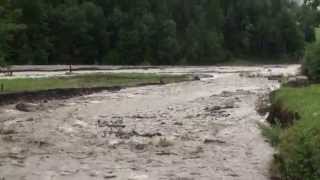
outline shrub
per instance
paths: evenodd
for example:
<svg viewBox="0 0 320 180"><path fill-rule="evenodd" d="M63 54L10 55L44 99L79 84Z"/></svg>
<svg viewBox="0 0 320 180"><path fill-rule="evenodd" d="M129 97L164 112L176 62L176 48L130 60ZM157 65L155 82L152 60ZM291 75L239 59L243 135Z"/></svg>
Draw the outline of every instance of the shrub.
<svg viewBox="0 0 320 180"><path fill-rule="evenodd" d="M0 53L0 68L3 67L7 66L6 65L5 57L1 54L1 51Z"/></svg>
<svg viewBox="0 0 320 180"><path fill-rule="evenodd" d="M316 180L320 179L320 130L320 123L318 122L315 124L304 121L304 122L290 129L283 137L280 144L279 149L279 153L276 160L279 165L280 171L284 179L291 180Z"/></svg>
<svg viewBox="0 0 320 180"><path fill-rule="evenodd" d="M272 146L277 146L280 142L280 138L282 131L282 129L280 123L276 123L276 124L270 126L264 125L266 124L261 124L259 125L261 130L262 130L262 134L268 141Z"/></svg>
<svg viewBox="0 0 320 180"><path fill-rule="evenodd" d="M109 64L107 65L113 64L117 64L117 65L121 64L121 58L120 53L116 50L110 50L110 51L103 59L103 64Z"/></svg>
<svg viewBox="0 0 320 180"><path fill-rule="evenodd" d="M292 112L297 112L301 116L300 120L294 122L292 126L286 129L282 130L277 148L278 153L275 156L275 164L278 168L283 180L320 180L320 110L320 85L310 85L312 86L301 88L283 88L276 92L272 100L274 104L281 101L284 108ZM266 134L276 141L277 133L269 132Z"/></svg>
<svg viewBox="0 0 320 180"><path fill-rule="evenodd" d="M309 78L315 81L320 81L320 43L313 43L315 44L311 44L307 47L306 52L305 60L303 66L303 70L305 74L309 76Z"/></svg>

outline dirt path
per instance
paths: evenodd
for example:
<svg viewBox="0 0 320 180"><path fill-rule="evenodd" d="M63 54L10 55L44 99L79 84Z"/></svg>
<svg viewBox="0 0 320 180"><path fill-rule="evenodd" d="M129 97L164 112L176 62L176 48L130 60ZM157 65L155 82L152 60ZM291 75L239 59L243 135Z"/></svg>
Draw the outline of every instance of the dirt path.
<svg viewBox="0 0 320 180"><path fill-rule="evenodd" d="M200 81L187 82L162 86L150 86L126 89L116 93L105 92L63 101L54 101L41 104L40 109L34 112L22 112L15 110L14 106L8 106L0 108L0 180L10 180L97 180L104 179L127 180L238 180L268 180L268 166L272 158L273 149L261 137L257 123L263 119L255 111L255 104L259 95L267 93L279 87L278 81L270 81L263 77L251 77L261 75L266 76L282 74L295 74L299 66L270 66L266 67L208 67L183 69L179 68L149 71L161 73L193 73L210 75L212 78L205 78ZM124 70L138 72L143 70Z"/></svg>

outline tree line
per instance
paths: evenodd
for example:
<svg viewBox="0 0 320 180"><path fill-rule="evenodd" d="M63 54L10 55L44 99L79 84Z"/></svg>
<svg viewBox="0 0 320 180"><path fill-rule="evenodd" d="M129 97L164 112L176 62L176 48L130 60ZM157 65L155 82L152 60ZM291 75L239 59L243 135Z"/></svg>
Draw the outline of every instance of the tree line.
<svg viewBox="0 0 320 180"><path fill-rule="evenodd" d="M303 56L305 41L315 41L314 23L318 17L307 0L302 6L291 0L201 0L194 1L186 0L31 0L0 0L0 64L124 64L137 65L146 64L163 65L186 64L213 64L229 60L235 57L289 57L298 58Z"/></svg>

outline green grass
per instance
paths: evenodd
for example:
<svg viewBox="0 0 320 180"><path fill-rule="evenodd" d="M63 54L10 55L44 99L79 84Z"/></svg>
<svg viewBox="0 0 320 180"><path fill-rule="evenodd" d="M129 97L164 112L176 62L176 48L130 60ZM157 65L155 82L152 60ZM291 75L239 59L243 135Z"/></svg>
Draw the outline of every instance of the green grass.
<svg viewBox="0 0 320 180"><path fill-rule="evenodd" d="M320 85L312 85L308 87L298 88L289 88L285 87L276 92L274 97L273 100L275 102L281 102L282 105L289 110L293 112L298 112L302 118L302 120L316 120L320 118Z"/></svg>
<svg viewBox="0 0 320 180"><path fill-rule="evenodd" d="M280 142L280 137L282 132L282 128L281 128L280 124L276 124L269 126L268 126L264 124L259 124L259 126L262 131L262 135L267 138L268 142L274 147L278 146Z"/></svg>
<svg viewBox="0 0 320 180"><path fill-rule="evenodd" d="M81 75L61 77L38 78L10 79L0 79L0 84L4 84L4 89L3 93L24 92L29 91L27 92L55 89L80 88L106 87L121 86L125 86L126 87L131 86L135 86L143 84L156 83L160 83L160 79L166 83L170 83L188 80L188 77L184 75L176 76L149 74L127 73L117 74L99 74Z"/></svg>
<svg viewBox="0 0 320 180"><path fill-rule="evenodd" d="M302 179L307 180L316 180L320 179L320 106L320 85L316 84L309 87L297 88L283 88L276 92L273 98L273 103L280 103L285 108L292 112L298 112L301 117L293 126L283 130L278 134L279 144L277 147L278 153L276 156L276 162L284 180L298 180Z"/></svg>

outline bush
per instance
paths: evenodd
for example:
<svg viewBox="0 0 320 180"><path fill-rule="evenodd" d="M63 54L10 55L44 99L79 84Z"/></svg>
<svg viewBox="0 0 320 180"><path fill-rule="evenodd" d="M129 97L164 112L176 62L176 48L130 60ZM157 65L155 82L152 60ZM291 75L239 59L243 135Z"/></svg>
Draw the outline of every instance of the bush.
<svg viewBox="0 0 320 180"><path fill-rule="evenodd" d="M282 139L279 149L278 159L276 159L278 164L283 178L289 180L316 180L320 179L320 131L320 123L309 123L304 121L304 122L290 129L285 135Z"/></svg>
<svg viewBox="0 0 320 180"><path fill-rule="evenodd" d="M281 102L284 108L291 112L297 112L301 117L301 119L297 121L290 127L286 129L283 129L280 136L276 135L279 133L276 128L266 134L275 142L279 141L277 148L278 152L275 156L275 164L284 180L320 180L320 115L319 111L320 107L320 85L315 84L308 87L298 88L283 88L276 92L272 100L275 103Z"/></svg>
<svg viewBox="0 0 320 180"><path fill-rule="evenodd" d="M103 59L103 64L111 65L112 64L117 65L121 64L121 58L120 53L116 50L110 50L110 51Z"/></svg>
<svg viewBox="0 0 320 180"><path fill-rule="evenodd" d="M6 64L5 58L1 53L0 51L0 67L4 67L8 64Z"/></svg>
<svg viewBox="0 0 320 180"><path fill-rule="evenodd" d="M279 145L280 141L280 137L282 132L282 129L280 123L276 123L276 124L270 126L264 125L266 124L261 124L259 125L261 130L262 130L262 134L268 141L272 146L276 146Z"/></svg>
<svg viewBox="0 0 320 180"><path fill-rule="evenodd" d="M304 62L303 66L303 70L305 74L309 76L309 78L315 81L320 81L320 43L315 43L310 45L309 45L306 50L305 62Z"/></svg>

